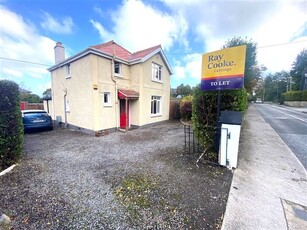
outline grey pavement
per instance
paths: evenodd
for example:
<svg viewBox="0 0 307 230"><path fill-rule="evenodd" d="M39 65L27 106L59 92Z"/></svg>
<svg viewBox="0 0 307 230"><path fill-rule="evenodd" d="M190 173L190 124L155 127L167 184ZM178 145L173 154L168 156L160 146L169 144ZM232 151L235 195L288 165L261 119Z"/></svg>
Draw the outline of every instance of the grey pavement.
<svg viewBox="0 0 307 230"><path fill-rule="evenodd" d="M222 230L245 229L276 229L280 230L287 229L307 229L307 174L305 169L290 149L286 145L274 130L264 120L252 104L244 116L239 149L238 169L235 169L222 227Z"/></svg>

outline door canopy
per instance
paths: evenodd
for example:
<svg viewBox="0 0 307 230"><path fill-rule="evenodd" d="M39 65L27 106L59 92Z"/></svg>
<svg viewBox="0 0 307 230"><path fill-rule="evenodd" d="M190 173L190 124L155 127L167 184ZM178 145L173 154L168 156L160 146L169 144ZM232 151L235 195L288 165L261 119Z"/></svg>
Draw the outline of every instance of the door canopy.
<svg viewBox="0 0 307 230"><path fill-rule="evenodd" d="M132 99L137 100L139 97L139 93L135 91L131 90L124 90L120 89L119 91L118 89L118 98L121 99L129 99L134 100Z"/></svg>

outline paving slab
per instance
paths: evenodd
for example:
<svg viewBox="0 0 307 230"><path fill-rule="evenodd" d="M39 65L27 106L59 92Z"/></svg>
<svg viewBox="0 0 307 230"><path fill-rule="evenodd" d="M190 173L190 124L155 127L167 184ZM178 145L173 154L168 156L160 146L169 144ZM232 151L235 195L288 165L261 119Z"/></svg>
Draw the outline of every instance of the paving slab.
<svg viewBox="0 0 307 230"><path fill-rule="evenodd" d="M290 149L286 145L274 130L264 120L252 104L245 114L242 128L239 151L238 168L235 169L222 227L223 230L242 229L306 229L307 201L307 174L305 169Z"/></svg>

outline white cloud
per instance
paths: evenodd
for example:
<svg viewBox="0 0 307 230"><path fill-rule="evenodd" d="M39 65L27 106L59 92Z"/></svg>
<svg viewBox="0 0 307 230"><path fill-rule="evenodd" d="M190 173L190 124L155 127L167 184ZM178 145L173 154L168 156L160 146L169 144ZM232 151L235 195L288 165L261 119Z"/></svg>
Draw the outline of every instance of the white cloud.
<svg viewBox="0 0 307 230"><path fill-rule="evenodd" d="M183 58L181 62L177 62L174 68L174 75L173 77L177 79L185 79L189 78L200 79L201 75L201 60L202 56L199 54L188 54Z"/></svg>
<svg viewBox="0 0 307 230"><path fill-rule="evenodd" d="M165 50L169 49L177 42L187 48L188 42L185 36L188 28L188 25L185 19L179 14L174 15L172 16L164 12L162 12L150 6L143 3L142 1L129 0L127 1L123 1L122 5L116 10L111 13L112 17L113 27L111 31L107 31L105 27L99 22L92 20L90 21L94 27L98 30L103 41L111 40L113 39L126 48L132 51L135 51L153 46L159 44L161 44Z"/></svg>
<svg viewBox="0 0 307 230"><path fill-rule="evenodd" d="M3 74L4 72L4 75L8 75L13 76L19 78L21 78L23 76L22 72L14 69L8 68L3 68L2 71Z"/></svg>
<svg viewBox="0 0 307 230"><path fill-rule="evenodd" d="M96 30L98 30L99 33L102 40L113 40L112 37L113 35L106 30L103 26L102 24L101 24L97 21L91 19L90 22Z"/></svg>
<svg viewBox="0 0 307 230"><path fill-rule="evenodd" d="M42 81L46 82L50 82L50 75L46 69L48 66L32 64L25 62L31 62L45 64L51 66L54 62L54 57L53 50L55 42L49 38L39 34L34 25L30 22L26 21L19 15L0 5L0 27L1 35L0 39L1 51L1 57L6 59L0 59L0 75L2 79L7 79L19 82L25 82L27 88L31 88L33 92L40 94L37 88L38 80L41 84Z"/></svg>
<svg viewBox="0 0 307 230"><path fill-rule="evenodd" d="M258 48L258 60L259 64L261 64L267 67L269 72L279 72L283 70L288 71L291 69L292 65L295 60L297 56L305 47L306 50L307 44L307 36L303 37L301 37L293 41L293 43L280 45L276 46L270 46L261 48Z"/></svg>
<svg viewBox="0 0 307 230"><path fill-rule="evenodd" d="M299 0L295 1L287 0L257 1L245 1L241 0L237 1L226 1L196 0L190 1L178 0L163 0L163 2L175 12L179 13L188 19L190 38L194 38L198 42L203 44L204 52L209 52L220 49L224 45L227 40L237 36L246 37L257 43L259 47L283 43L287 43L298 40L306 40L307 26L307 19L306 14L307 6L305 0ZM258 62L266 66L272 71L289 70L298 53L306 46L306 43L296 43L288 45L258 48Z"/></svg>
<svg viewBox="0 0 307 230"><path fill-rule="evenodd" d="M63 21L57 21L53 16L46 12L43 12L43 22L41 22L41 27L52 32L60 34L69 34L73 32L74 23L71 17L65 17L61 20Z"/></svg>

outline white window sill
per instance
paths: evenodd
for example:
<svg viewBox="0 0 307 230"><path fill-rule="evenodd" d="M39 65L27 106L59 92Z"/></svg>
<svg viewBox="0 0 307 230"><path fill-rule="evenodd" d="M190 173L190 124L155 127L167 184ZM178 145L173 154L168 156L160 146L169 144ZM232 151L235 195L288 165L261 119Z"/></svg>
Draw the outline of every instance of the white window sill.
<svg viewBox="0 0 307 230"><path fill-rule="evenodd" d="M163 115L161 114L151 114L151 117L161 117Z"/></svg>
<svg viewBox="0 0 307 230"><path fill-rule="evenodd" d="M163 81L155 80L152 79L153 82L159 83L163 84Z"/></svg>
<svg viewBox="0 0 307 230"><path fill-rule="evenodd" d="M70 79L71 77L72 76L68 75L67 74L66 79Z"/></svg>
<svg viewBox="0 0 307 230"><path fill-rule="evenodd" d="M102 106L107 107L112 107L111 103L110 105L106 104L105 104Z"/></svg>
<svg viewBox="0 0 307 230"><path fill-rule="evenodd" d="M115 78L116 77L123 78L123 75L114 73Z"/></svg>

